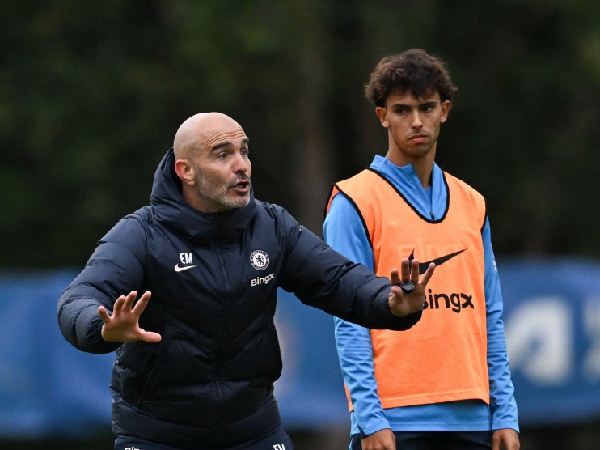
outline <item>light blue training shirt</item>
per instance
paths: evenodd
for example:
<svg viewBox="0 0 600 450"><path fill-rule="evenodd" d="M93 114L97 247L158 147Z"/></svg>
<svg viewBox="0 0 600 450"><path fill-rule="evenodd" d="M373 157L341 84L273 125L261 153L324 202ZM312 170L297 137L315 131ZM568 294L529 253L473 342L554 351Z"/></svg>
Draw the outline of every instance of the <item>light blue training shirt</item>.
<svg viewBox="0 0 600 450"><path fill-rule="evenodd" d="M377 394L377 385L374 377L372 344L369 329L335 318L335 331L336 345L344 380L350 391L354 410L351 414L351 434L369 435L384 428L390 428L394 431L483 431L511 428L518 431L518 415L513 386L510 376L502 315L503 300L491 242L490 222L486 219L482 235L484 251L484 284L487 315L488 351L488 363L490 387L490 405L478 400L472 400L400 407L383 410ZM434 220L440 219L445 213L447 202L447 191L441 168L434 163L432 175L432 187L424 190L411 164L400 168L384 157L377 155L370 166L390 181L420 214ZM362 263L374 271L374 254L357 211L344 195L336 195L332 202L323 227L325 241L336 250L355 262Z"/></svg>

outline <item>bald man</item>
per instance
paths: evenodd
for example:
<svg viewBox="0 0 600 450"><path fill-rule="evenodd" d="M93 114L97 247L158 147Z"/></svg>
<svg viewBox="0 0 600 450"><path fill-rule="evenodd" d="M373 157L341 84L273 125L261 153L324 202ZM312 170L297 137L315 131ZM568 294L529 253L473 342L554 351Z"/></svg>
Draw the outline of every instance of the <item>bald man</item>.
<svg viewBox="0 0 600 450"><path fill-rule="evenodd" d="M62 294L58 302L58 321L65 339L80 350L92 353L117 352L110 387L113 398L113 427L116 450L179 450L183 449L292 450L294 446L282 427L272 385L281 375L281 355L273 320L279 287L295 294L302 302L367 328L408 329L420 319L426 286L434 270L434 265L420 278L418 261L403 260L388 278L377 277L364 266L350 262L293 219L283 208L256 200L252 193L248 138L239 123L221 113L202 113L185 120L175 135L173 147L165 155L156 171L149 205L123 218L101 240L84 269Z"/></svg>

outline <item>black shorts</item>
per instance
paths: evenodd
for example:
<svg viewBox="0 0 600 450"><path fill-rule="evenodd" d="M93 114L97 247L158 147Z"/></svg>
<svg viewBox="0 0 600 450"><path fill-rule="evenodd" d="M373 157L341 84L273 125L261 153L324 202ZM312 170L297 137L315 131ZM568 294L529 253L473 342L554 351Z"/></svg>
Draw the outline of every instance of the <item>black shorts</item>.
<svg viewBox="0 0 600 450"><path fill-rule="evenodd" d="M198 447L191 449L185 449L179 448L131 437L120 437L116 439L114 449L117 450L294 450L292 442L290 438L280 425L277 429L265 435L252 440L245 443L230 447L223 447L215 448L202 446L200 442Z"/></svg>
<svg viewBox="0 0 600 450"><path fill-rule="evenodd" d="M414 432L394 431L396 446L396 450L484 450L491 449L492 435L491 431L452 432L440 431ZM351 436L350 450L362 450L360 434Z"/></svg>

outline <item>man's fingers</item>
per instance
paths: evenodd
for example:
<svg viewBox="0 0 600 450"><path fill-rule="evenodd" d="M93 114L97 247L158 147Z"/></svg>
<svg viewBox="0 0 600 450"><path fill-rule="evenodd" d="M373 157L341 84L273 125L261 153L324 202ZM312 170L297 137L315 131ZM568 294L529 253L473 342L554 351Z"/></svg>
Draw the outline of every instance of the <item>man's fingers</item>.
<svg viewBox="0 0 600 450"><path fill-rule="evenodd" d="M110 318L110 317L107 311L103 306L99 306L98 311L99 314L105 324L109 322Z"/></svg>
<svg viewBox="0 0 600 450"><path fill-rule="evenodd" d="M139 317L145 309L151 296L151 292L150 291L146 291L140 298L137 302L132 310L132 312L138 316Z"/></svg>
<svg viewBox="0 0 600 450"><path fill-rule="evenodd" d="M396 269L392 269L390 279L392 286L397 284L401 282L398 270Z"/></svg>
<svg viewBox="0 0 600 450"><path fill-rule="evenodd" d="M125 297L125 302L123 306L123 310L126 311L131 311L135 300L137 297L137 291L132 291Z"/></svg>
<svg viewBox="0 0 600 450"><path fill-rule="evenodd" d="M121 295L115 302L113 309L113 315L117 316L121 314L123 308L125 303L125 296Z"/></svg>
<svg viewBox="0 0 600 450"><path fill-rule="evenodd" d="M401 279L404 280L408 280L409 278L411 273L411 269L408 258L404 258L401 262ZM418 270L417 272L417 279L418 277Z"/></svg>
<svg viewBox="0 0 600 450"><path fill-rule="evenodd" d="M146 331L142 329L140 329L140 338L142 341L154 343L160 342L162 338L160 334L159 333L151 332Z"/></svg>
<svg viewBox="0 0 600 450"><path fill-rule="evenodd" d="M410 272L410 281L416 284L419 280L419 264L418 260L413 259L411 263Z"/></svg>
<svg viewBox="0 0 600 450"><path fill-rule="evenodd" d="M427 269L425 273L422 277L420 281L420 284L424 287L427 285L432 276L436 266L432 261Z"/></svg>
<svg viewBox="0 0 600 450"><path fill-rule="evenodd" d="M102 337L108 342L133 342L142 340L148 342L160 342L162 338L160 334L143 330L139 328L138 322L141 314L145 309L151 295L150 291L145 292L136 303L137 291L132 291L128 294L119 296L115 303L112 316L109 316L108 311L102 306L98 307L98 312L106 326L102 328Z"/></svg>

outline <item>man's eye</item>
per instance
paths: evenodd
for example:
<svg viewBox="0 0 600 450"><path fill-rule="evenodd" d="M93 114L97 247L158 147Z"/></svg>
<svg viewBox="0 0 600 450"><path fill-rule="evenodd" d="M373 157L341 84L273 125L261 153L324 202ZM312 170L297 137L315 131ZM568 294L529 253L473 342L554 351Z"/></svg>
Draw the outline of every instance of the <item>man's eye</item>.
<svg viewBox="0 0 600 450"><path fill-rule="evenodd" d="M249 150L241 150L240 153L242 156L247 157L249 156Z"/></svg>
<svg viewBox="0 0 600 450"><path fill-rule="evenodd" d="M227 153L223 152L221 154L220 152L217 156L218 159L226 159L227 155Z"/></svg>

